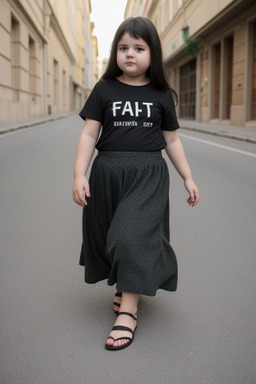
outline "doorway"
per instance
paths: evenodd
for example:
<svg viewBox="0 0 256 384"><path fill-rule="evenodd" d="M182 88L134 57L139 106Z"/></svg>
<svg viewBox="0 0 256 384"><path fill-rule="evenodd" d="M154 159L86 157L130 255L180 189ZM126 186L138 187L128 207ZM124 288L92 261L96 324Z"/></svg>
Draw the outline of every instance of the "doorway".
<svg viewBox="0 0 256 384"><path fill-rule="evenodd" d="M180 93L179 97L180 111L180 117L187 119L195 119L196 111L196 59L193 59L188 63L180 67Z"/></svg>

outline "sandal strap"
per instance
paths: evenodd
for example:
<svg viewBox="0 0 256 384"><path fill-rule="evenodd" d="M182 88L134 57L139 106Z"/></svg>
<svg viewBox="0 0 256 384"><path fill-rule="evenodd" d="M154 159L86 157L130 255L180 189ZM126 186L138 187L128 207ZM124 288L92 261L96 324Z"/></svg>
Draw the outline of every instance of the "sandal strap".
<svg viewBox="0 0 256 384"><path fill-rule="evenodd" d="M115 295L117 297L122 297L122 292L116 292Z"/></svg>
<svg viewBox="0 0 256 384"><path fill-rule="evenodd" d="M115 306L121 307L120 306L121 304L114 301L113 304Z"/></svg>
<svg viewBox="0 0 256 384"><path fill-rule="evenodd" d="M133 336L134 332L131 328L124 326L118 325L120 326L114 326L112 329L112 330L125 331L132 333Z"/></svg>
<svg viewBox="0 0 256 384"><path fill-rule="evenodd" d="M116 339L115 338L115 342L119 340L134 340L132 338L128 337L121 337Z"/></svg>
<svg viewBox="0 0 256 384"><path fill-rule="evenodd" d="M135 316L128 312L120 312L119 311L118 316L122 315L126 315L132 317L136 322L137 320L137 318Z"/></svg>

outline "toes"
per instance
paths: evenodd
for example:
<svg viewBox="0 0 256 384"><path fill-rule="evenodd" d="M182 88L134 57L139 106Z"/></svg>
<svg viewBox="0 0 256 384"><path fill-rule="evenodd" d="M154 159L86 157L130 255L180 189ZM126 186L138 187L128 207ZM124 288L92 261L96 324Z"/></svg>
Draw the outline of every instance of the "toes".
<svg viewBox="0 0 256 384"><path fill-rule="evenodd" d="M113 343L114 348L115 347L119 347L124 345L128 343L129 341L129 339L121 339L123 340L118 340Z"/></svg>
<svg viewBox="0 0 256 384"><path fill-rule="evenodd" d="M108 338L106 342L106 344L110 346L114 345L114 341L113 338Z"/></svg>

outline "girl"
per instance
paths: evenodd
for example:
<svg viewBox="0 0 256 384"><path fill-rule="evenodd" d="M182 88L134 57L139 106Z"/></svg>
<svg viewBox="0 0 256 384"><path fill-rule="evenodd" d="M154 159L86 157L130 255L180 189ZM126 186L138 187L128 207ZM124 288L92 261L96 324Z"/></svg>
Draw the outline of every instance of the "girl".
<svg viewBox="0 0 256 384"><path fill-rule="evenodd" d="M85 282L94 283L107 278L109 285L117 285L116 299L113 310L119 315L105 345L107 350L121 350L132 343L137 323L137 308L140 294L154 296L159 288L174 292L177 287L177 263L175 254L169 242L169 177L167 165L161 154L161 150L165 149L169 158L182 178L189 195L187 201L190 206L195 206L199 199L199 192L193 181L190 169L181 143L176 132L179 127L176 116L173 98L176 99L176 94L170 87L164 73L161 44L156 28L149 19L141 17L128 18L120 25L114 37L108 66L102 78L94 87L80 114L85 121L78 145L74 170L73 200L83 208L83 241L79 265L85 266ZM90 184L85 176L96 146L98 152L91 169Z"/></svg>

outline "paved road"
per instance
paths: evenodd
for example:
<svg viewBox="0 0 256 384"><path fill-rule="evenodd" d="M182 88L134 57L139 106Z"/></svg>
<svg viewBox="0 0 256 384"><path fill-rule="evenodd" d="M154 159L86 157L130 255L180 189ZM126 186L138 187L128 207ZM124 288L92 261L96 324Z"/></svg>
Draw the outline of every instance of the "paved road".
<svg viewBox="0 0 256 384"><path fill-rule="evenodd" d="M81 120L76 116L0 137L0 163L1 185L0 208L1 240L0 247L1 257L0 280L1 312L0 384L134 384L256 384L256 315L255 274L256 269L255 196L256 182L255 178L256 146L186 131L180 132L188 158L201 193L200 205L192 209L185 205L186 196L181 180L171 167L171 238L179 263L179 286L176 294L160 291L155 298L145 297L140 300L139 322L133 345L126 350L116 353L105 351L104 343L115 319L111 305L114 288L107 286L105 282L90 286L83 283L83 270L78 264L81 236L81 210L72 201L72 171L76 145L81 127Z"/></svg>

